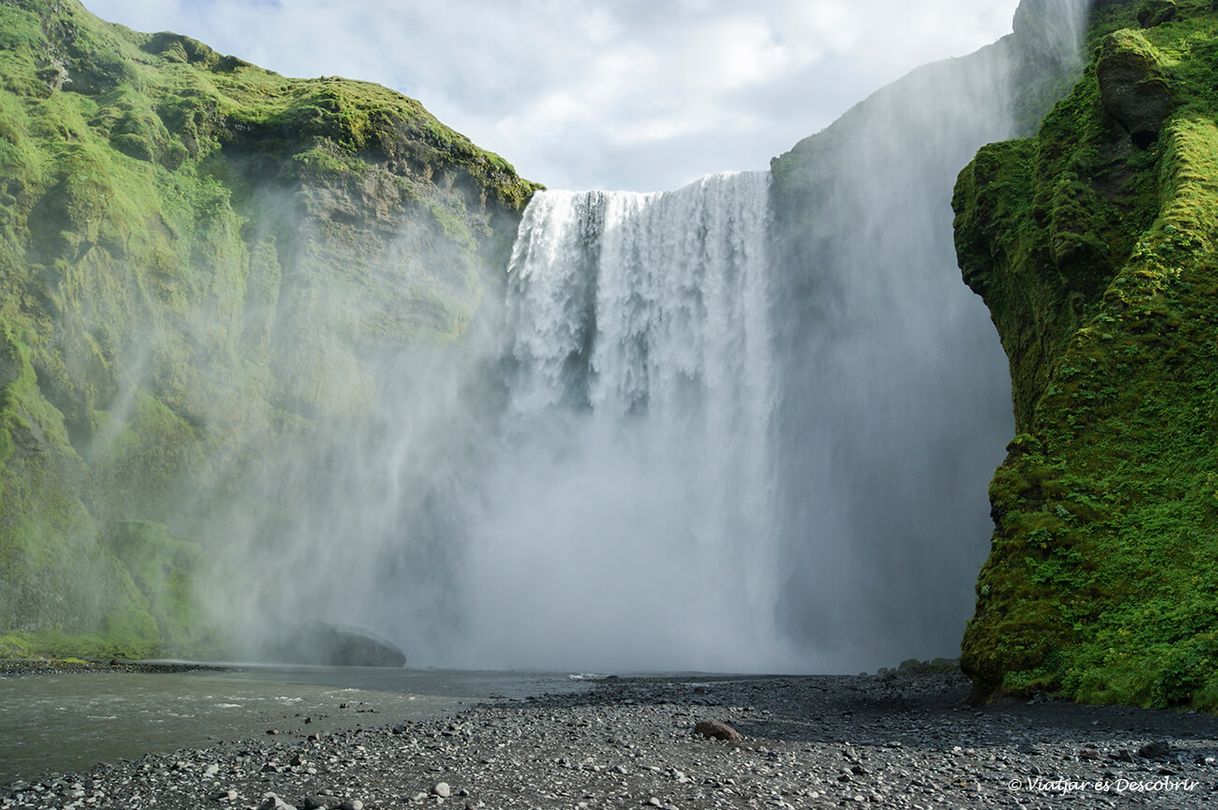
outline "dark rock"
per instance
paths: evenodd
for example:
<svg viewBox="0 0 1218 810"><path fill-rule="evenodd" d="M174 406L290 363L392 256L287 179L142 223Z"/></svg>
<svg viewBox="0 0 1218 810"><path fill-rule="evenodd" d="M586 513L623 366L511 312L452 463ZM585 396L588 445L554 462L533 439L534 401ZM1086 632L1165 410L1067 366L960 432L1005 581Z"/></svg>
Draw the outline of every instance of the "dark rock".
<svg viewBox="0 0 1218 810"><path fill-rule="evenodd" d="M744 738L738 731L728 724L718 721L699 721L694 728L695 733L704 737L722 740L732 742L739 742Z"/></svg>
<svg viewBox="0 0 1218 810"><path fill-rule="evenodd" d="M342 802L337 798L332 796L322 795L314 795L305 798L300 805L305 810L326 810L329 808L337 807Z"/></svg>
<svg viewBox="0 0 1218 810"><path fill-rule="evenodd" d="M270 657L282 662L339 666L357 666L399 668L405 665L406 656L396 645L364 629L335 625L320 621L311 621L296 627L282 630L277 642L267 651Z"/></svg>
<svg viewBox="0 0 1218 810"><path fill-rule="evenodd" d="M1137 20L1142 28L1150 28L1165 23L1174 21L1179 18L1179 10L1176 0L1147 0L1138 11Z"/></svg>
<svg viewBox="0 0 1218 810"><path fill-rule="evenodd" d="M1109 36L1104 43L1097 70L1103 108L1106 114L1127 132L1132 142L1140 148L1147 148L1156 141L1163 124L1172 111L1174 102L1168 83L1164 77L1153 46L1139 32L1121 31Z"/></svg>
<svg viewBox="0 0 1218 810"><path fill-rule="evenodd" d="M1167 759L1171 754L1171 746L1165 741L1154 741L1142 746L1138 751L1138 756L1148 759Z"/></svg>

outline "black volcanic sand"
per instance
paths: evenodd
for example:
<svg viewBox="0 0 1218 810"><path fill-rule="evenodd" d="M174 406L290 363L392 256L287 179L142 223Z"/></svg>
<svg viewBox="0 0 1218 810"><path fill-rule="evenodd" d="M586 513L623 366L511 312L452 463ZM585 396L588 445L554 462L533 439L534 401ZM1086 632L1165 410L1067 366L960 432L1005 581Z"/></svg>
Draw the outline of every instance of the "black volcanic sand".
<svg viewBox="0 0 1218 810"><path fill-rule="evenodd" d="M782 808L873 806L903 808L958 807L1198 807L1218 799L1218 717L1111 707L1086 707L1053 701L1011 702L979 709L965 703L969 685L958 672L924 671L862 676L674 680L654 678L607 680L582 693L478 705L446 719L307 737L307 727L285 729L284 735L100 766L89 773L55 776L6 788L0 807L248 808L284 806L366 808L449 806L460 808L733 807ZM740 744L704 739L691 732L701 718L728 722L746 736Z"/></svg>

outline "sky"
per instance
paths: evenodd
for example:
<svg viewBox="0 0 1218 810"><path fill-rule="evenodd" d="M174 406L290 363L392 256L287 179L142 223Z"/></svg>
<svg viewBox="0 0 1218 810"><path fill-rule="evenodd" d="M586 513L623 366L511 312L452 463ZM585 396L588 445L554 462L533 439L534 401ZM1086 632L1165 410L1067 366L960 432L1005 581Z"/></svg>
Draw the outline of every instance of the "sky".
<svg viewBox="0 0 1218 810"><path fill-rule="evenodd" d="M970 52L1009 33L1017 0L680 0L123 0L83 0L89 9L103 18L143 31L169 30L193 36L222 51L290 76L336 75L380 83L418 99L443 122L512 162L522 175L552 188L650 190L673 188L711 172L767 168L769 159L823 128L870 93L923 63Z"/></svg>

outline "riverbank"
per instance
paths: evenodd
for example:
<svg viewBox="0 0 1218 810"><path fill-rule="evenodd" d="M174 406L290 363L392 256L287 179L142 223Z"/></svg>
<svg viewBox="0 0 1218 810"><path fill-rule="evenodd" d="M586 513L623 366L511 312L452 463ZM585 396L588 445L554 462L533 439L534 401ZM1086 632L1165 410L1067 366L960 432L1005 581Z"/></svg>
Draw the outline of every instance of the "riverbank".
<svg viewBox="0 0 1218 810"><path fill-rule="evenodd" d="M255 739L107 764L90 771L15 784L3 793L2 808L122 807L126 808L279 807L388 808L447 804L461 808L728 807L825 807L866 804L885 807L979 806L1010 807L1191 807L1218 796L1218 717L1054 702L1008 703L979 709L964 702L969 684L956 672L921 672L849 677L646 679L608 680L580 693L489 702L436 719L315 734L303 719ZM728 722L745 736L738 744L703 738L692 730L703 719Z"/></svg>
<svg viewBox="0 0 1218 810"><path fill-rule="evenodd" d="M96 672L119 673L174 673L204 671L227 671L235 668L230 666L202 664L183 662L151 662L114 659L106 661L67 657L69 658L0 658L0 678L40 675Z"/></svg>

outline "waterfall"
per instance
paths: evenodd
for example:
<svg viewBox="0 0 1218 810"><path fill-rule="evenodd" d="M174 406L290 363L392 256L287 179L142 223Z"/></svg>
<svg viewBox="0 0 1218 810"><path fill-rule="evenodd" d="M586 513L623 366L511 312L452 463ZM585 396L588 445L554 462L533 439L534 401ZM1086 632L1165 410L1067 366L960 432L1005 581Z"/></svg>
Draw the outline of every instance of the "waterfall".
<svg viewBox="0 0 1218 810"><path fill-rule="evenodd" d="M539 191L524 212L510 260L463 337L449 344L373 353L373 417L328 426L316 447L280 447L272 480L222 523L232 557L213 599L221 615L247 618L269 603L287 620L303 616L369 628L402 644L413 663L478 668L849 672L922 656L955 655L992 530L986 487L1013 429L1006 361L984 306L960 280L952 243L951 191L956 174L984 143L1020 135L1067 85L1088 0L1024 0L1015 34L970 56L925 66L874 95L773 163L771 172L714 175L665 193Z"/></svg>
<svg viewBox="0 0 1218 810"><path fill-rule="evenodd" d="M563 663L551 651L613 667L762 668L781 665L772 656L776 572L771 425L776 393L771 335L767 245L769 174L751 173L713 175L665 194L546 191L533 198L521 224L509 271L508 313L512 367L507 419L515 464L493 490L493 504L471 565L533 571L532 577L507 578L507 593L483 593L475 627L491 626L488 639L512 638L513 650L499 650L499 663ZM546 638L526 656L519 633L497 625L506 616L546 626Z"/></svg>
<svg viewBox="0 0 1218 810"><path fill-rule="evenodd" d="M511 260L508 287L506 444L473 529L467 573L479 585L466 604L478 661L501 665L560 665L581 660L615 668L858 671L913 657L955 656L990 533L987 484L1013 431L1006 362L984 306L960 281L952 241L951 191L956 174L982 145L1018 135L1074 67L1086 1L1029 0L1017 20L1017 33L968 57L925 66L873 96L775 162L773 174L716 175L667 194L543 191L525 212Z"/></svg>

